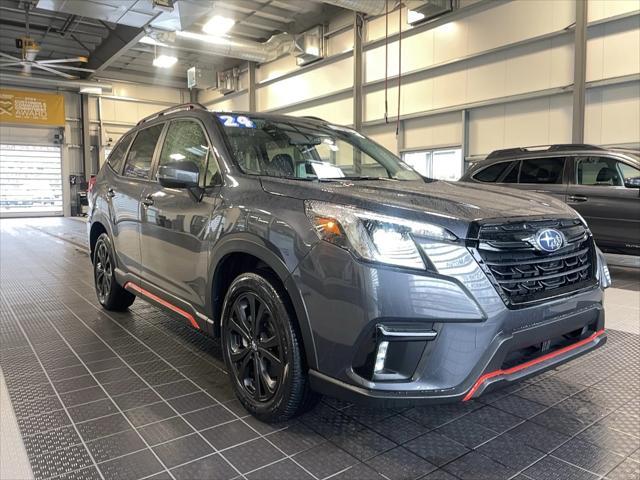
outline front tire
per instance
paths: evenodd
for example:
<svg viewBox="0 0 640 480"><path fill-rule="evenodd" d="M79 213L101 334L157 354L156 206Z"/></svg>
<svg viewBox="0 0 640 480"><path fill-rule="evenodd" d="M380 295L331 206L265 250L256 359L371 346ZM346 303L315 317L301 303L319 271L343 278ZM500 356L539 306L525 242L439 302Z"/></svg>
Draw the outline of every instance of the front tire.
<svg viewBox="0 0 640 480"><path fill-rule="evenodd" d="M115 264L113 251L110 240L107 234L103 233L99 237L94 248L93 268L94 270L94 281L97 297L100 303L106 310L115 311L124 311L133 303L136 297L117 283L115 276Z"/></svg>
<svg viewBox="0 0 640 480"><path fill-rule="evenodd" d="M230 286L225 297L222 319L222 338L224 355L236 395L245 408L258 419L269 423L285 421L312 407L318 398L310 389L302 352L302 341L287 307L283 289L275 278L266 273L244 273L237 277Z"/></svg>

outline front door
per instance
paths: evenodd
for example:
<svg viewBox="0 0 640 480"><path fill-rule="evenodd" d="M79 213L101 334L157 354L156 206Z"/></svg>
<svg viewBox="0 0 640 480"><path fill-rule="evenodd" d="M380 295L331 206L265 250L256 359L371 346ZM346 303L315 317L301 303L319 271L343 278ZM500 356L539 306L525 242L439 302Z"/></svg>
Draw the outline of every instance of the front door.
<svg viewBox="0 0 640 480"><path fill-rule="evenodd" d="M200 184L205 193L185 189L165 188L156 181L150 183L143 195L142 206L141 242L143 270L142 277L156 287L189 303L199 311L204 311L210 248L216 229L211 229L210 224L219 202L220 176L217 162L212 153L208 139L200 123L192 119L179 119L169 122L157 166L170 162L189 161L196 163L200 168Z"/></svg>
<svg viewBox="0 0 640 480"><path fill-rule="evenodd" d="M141 259L139 236L140 231L141 209L140 199L145 188L148 183L151 167L157 143L163 128L163 123L139 131L136 136L128 152L122 175L113 175L107 194L111 212L113 229L113 239L118 258L118 265L129 272L139 275ZM124 143L120 142L119 147Z"/></svg>
<svg viewBox="0 0 640 480"><path fill-rule="evenodd" d="M567 203L579 212L586 220L598 245L608 250L637 255L640 254L640 189L624 187L624 179L640 176L638 169L616 158L606 157L591 156L575 158L574 170L567 194Z"/></svg>

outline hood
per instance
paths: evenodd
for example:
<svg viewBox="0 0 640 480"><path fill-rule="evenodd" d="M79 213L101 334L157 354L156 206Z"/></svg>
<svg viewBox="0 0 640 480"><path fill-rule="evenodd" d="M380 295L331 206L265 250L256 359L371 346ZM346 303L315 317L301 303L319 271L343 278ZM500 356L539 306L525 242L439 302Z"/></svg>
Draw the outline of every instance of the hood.
<svg viewBox="0 0 640 480"><path fill-rule="evenodd" d="M316 182L264 177L261 179L263 188L266 192L303 200L316 200L357 207L391 215L431 222L447 228L459 237L465 238L470 222L494 219L505 220L526 217L548 218L575 217L573 210L564 203L549 196L533 192L473 183L436 181L397 181L393 180Z"/></svg>

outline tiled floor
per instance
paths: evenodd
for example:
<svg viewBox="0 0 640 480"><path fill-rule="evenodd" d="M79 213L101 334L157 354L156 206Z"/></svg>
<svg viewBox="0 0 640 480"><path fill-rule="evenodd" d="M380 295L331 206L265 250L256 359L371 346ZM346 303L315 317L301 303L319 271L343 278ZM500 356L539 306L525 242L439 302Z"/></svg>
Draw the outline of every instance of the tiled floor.
<svg viewBox="0 0 640 480"><path fill-rule="evenodd" d="M0 363L33 474L39 478L91 479L96 478L319 479L323 478L464 480L469 479L637 479L640 474L640 341L637 335L610 329L606 347L539 377L469 403L391 410L369 410L327 398L310 413L286 425L270 426L256 421L240 408L229 386L217 343L188 328L182 321L138 300L128 313L114 314L100 310L95 299L84 237L84 225L69 219L0 221ZM613 300L630 308L615 313L631 325L639 321L632 302L638 297L637 273L624 271Z"/></svg>

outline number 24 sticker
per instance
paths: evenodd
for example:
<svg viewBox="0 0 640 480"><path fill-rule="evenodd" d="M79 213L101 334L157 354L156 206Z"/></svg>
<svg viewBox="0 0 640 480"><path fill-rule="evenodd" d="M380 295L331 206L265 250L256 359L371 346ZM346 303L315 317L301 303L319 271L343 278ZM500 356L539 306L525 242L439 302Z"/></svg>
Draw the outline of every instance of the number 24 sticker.
<svg viewBox="0 0 640 480"><path fill-rule="evenodd" d="M255 124L247 117L242 115L237 116L227 115L217 115L222 121L224 126L227 127L253 128L255 128Z"/></svg>

